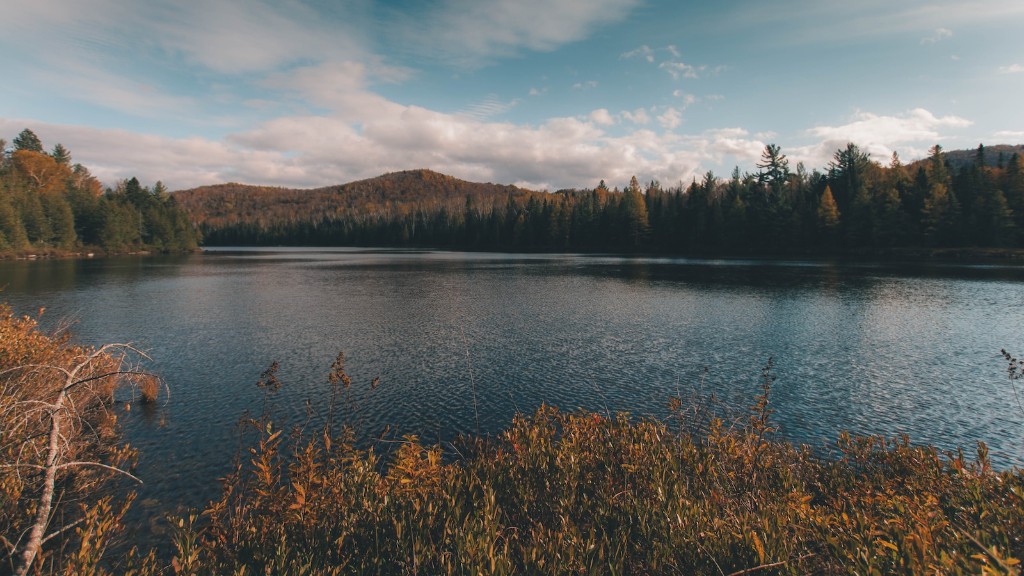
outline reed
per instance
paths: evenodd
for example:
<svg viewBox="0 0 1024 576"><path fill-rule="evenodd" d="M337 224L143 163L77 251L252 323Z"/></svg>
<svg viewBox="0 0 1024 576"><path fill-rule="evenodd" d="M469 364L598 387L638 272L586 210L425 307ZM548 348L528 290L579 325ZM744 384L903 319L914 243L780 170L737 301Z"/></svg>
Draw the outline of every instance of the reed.
<svg viewBox="0 0 1024 576"><path fill-rule="evenodd" d="M410 435L386 459L371 446L359 446L350 427L335 437L287 438L273 424L265 424L248 456L225 480L223 496L181 527L176 539L193 543L179 555L192 573L357 574L755 574L1017 574L1024 549L1024 477L1019 470L993 472L982 444L974 459L910 443L908 439L840 435L830 459L774 438L769 405L773 379L770 363L764 371L750 416L736 425L715 417L698 433L657 421L542 407L530 416L520 415L497 437L466 437L454 443L446 457L440 445L426 445ZM676 402L679 420L693 413Z"/></svg>

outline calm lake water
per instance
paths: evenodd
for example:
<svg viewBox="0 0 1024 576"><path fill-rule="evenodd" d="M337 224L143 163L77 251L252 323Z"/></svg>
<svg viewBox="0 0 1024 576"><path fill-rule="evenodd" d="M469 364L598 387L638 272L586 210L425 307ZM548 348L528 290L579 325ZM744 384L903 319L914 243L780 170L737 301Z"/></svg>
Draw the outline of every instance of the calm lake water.
<svg viewBox="0 0 1024 576"><path fill-rule="evenodd" d="M128 440L142 451L137 474L145 480L136 514L141 522L179 506L198 506L219 493L216 479L227 471L239 446L236 424L246 411L260 412L264 398L254 383L271 361L278 360L283 387L270 406L282 421L301 422L309 405L322 415L328 397L327 372L338 351L346 353L362 432L376 436L385 426L435 442L465 432L493 433L505 427L517 411L531 412L542 403L665 418L669 396L715 393L733 406L748 407L757 392L760 370L770 356L775 362L774 417L786 439L821 446L834 441L841 430L890 436L907 432L913 441L973 453L977 440L985 441L999 466L1024 465L1024 421L999 352L1002 348L1024 355L1024 268L1008 266L841 265L809 262L712 261L679 259L327 249L219 250L196 255L0 263L0 296L24 314L45 306L44 325L71 321L78 342L131 342L146 351L172 391L168 402L150 410L136 406L123 416ZM382 383L371 392L369 384L378 375Z"/></svg>

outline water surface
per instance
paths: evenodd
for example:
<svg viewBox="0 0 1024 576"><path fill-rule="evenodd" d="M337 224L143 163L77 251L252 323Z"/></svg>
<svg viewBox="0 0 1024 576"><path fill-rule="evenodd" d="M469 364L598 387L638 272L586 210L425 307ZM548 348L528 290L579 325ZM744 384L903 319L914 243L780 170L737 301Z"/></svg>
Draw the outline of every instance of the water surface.
<svg viewBox="0 0 1024 576"><path fill-rule="evenodd" d="M245 411L259 412L263 398L255 385L261 371L277 359L284 388L271 402L274 413L295 423L306 418L308 400L315 422L328 402L327 370L339 351L346 353L361 430L373 436L386 426L435 442L463 432L493 433L506 426L516 411L532 412L540 403L664 418L669 396L715 393L738 407L748 406L756 393L760 367L774 357L776 380L772 406L783 436L796 442L826 445L843 430L868 434L909 434L912 441L972 452L977 441L986 441L997 465L1024 464L1024 421L998 351L1003 347L1024 355L1024 268L1008 266L845 265L811 262L719 261L567 255L527 255L339 249L221 250L196 255L0 263L0 296L24 314L45 306L44 325L73 321L76 338L84 343L131 342L147 352L172 392L166 405L124 414L127 439L141 449L142 515L180 505L197 506L218 494L217 478L226 472L238 447L236 424ZM378 375L382 384L372 392L368 383Z"/></svg>

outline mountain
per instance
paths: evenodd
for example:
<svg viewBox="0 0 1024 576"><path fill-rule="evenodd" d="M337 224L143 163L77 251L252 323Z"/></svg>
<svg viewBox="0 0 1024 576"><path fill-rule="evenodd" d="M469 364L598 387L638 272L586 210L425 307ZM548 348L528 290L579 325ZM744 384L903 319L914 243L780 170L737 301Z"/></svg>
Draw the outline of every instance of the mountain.
<svg viewBox="0 0 1024 576"><path fill-rule="evenodd" d="M442 207L450 211L462 210L469 197L478 209L489 210L493 205L507 203L510 197L521 198L535 193L515 186L470 182L425 169L418 169L391 173L345 184L313 189L297 189L248 185L233 183L205 186L173 193L178 203L202 229L210 230L242 225L268 227L320 221L326 219L357 219L379 216L389 217L398 214L408 214L428 207L432 212Z"/></svg>
<svg viewBox="0 0 1024 576"><path fill-rule="evenodd" d="M1024 158L1024 145L1002 145L984 146L985 165L989 167L1005 166L1014 154L1019 154ZM942 150L947 164L953 168L954 173L963 167L973 165L977 157L977 149ZM907 167L914 168L921 164L927 163L929 159L925 158L911 163Z"/></svg>

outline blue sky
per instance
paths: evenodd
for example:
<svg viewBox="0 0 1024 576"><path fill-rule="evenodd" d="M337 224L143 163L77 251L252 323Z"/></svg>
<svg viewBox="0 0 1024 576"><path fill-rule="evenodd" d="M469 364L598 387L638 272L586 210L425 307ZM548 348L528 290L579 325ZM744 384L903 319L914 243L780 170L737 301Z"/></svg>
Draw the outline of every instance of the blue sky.
<svg viewBox="0 0 1024 576"><path fill-rule="evenodd" d="M146 184L161 180L172 189L225 182L308 187L335 184L403 169L428 168L470 180L518 184L540 189L626 184L631 176L675 186L711 170L724 177L735 167L752 172L765 143L778 143L793 162L823 169L834 151L851 140L883 162L896 150L905 161L924 156L933 143L951 149L1024 141L1024 47L1024 3L1019 0L796 1L566 0L301 1L221 0L8 0L0 22L5 87L0 92L0 136L9 142L25 126L34 130L48 148L59 141L108 185L133 174Z"/></svg>

